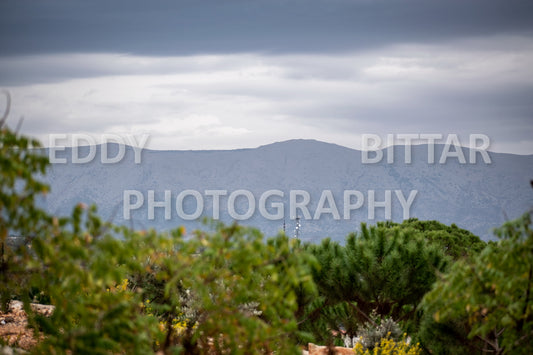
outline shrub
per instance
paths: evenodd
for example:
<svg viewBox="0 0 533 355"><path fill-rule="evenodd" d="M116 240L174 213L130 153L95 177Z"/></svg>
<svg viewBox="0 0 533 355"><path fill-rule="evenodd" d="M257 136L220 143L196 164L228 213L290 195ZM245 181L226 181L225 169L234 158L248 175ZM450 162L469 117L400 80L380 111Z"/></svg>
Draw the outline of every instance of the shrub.
<svg viewBox="0 0 533 355"><path fill-rule="evenodd" d="M49 189L34 176L45 173L48 162L35 148L39 143L13 132L4 123L4 117L0 121L0 236L1 240L0 269L0 293L4 304L14 297L22 297L30 325L46 336L32 352L56 354L86 353L91 354L147 354L156 352L197 354L214 353L250 354L261 353L294 353L298 351L297 341L302 335L298 330L296 316L298 291L312 296L316 293L310 269L317 267L313 257L301 250L298 243L282 235L266 240L258 230L234 225L215 224L210 232L198 231L185 238L183 227L164 235L153 231L135 231L102 222L94 208L79 204L70 217L62 218L51 217L35 206L35 199ZM56 307L50 318L34 314L29 307L29 294L45 297ZM31 248L8 249L4 242L10 232L34 236Z"/></svg>
<svg viewBox="0 0 533 355"><path fill-rule="evenodd" d="M402 336L402 332L398 324L389 318L379 321L374 317L374 323L365 323L365 325L360 327L357 333L358 342L362 345L363 349L369 349L371 350L379 344L381 343L382 339L389 339L395 341L395 342L400 340Z"/></svg>
<svg viewBox="0 0 533 355"><path fill-rule="evenodd" d="M302 302L306 302L301 317L301 328L312 332L319 341L329 344L333 343L331 330L340 331L344 329L349 336L355 336L360 325L367 322L372 323L371 312L375 311L382 318L390 317L402 322L406 331L413 332L417 326L409 324L417 321L416 309L424 294L430 290L437 277L437 273L445 270L450 260L440 246L415 234L413 230L388 229L386 225L368 227L362 223L361 233L348 235L345 247L326 239L319 245L307 245L306 249L316 257L321 267L312 274L319 291L319 297L309 300L302 297Z"/></svg>
<svg viewBox="0 0 533 355"><path fill-rule="evenodd" d="M533 231L531 222L532 214L528 213L516 220L508 222L495 231L500 238L498 243L490 244L478 255L470 260L463 260L455 263L448 274L444 276L424 298L422 305L424 310L433 316L434 321L438 323L458 322L464 325L469 339L475 339L484 345L478 351L491 351L495 353L530 354L533 350L532 344L530 340L533 333L533 253Z"/></svg>
<svg viewBox="0 0 533 355"><path fill-rule="evenodd" d="M408 342L405 336L402 340L396 341L388 337L381 338L380 342L375 344L372 350L368 349L364 349L363 345L359 342L354 348L355 354L358 355L418 355L423 354L418 344L412 345Z"/></svg>

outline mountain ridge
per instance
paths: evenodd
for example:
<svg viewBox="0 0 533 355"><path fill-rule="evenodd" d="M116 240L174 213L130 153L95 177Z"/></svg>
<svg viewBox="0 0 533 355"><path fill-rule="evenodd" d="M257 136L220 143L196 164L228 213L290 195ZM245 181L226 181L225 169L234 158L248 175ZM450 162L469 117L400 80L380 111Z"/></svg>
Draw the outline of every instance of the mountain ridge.
<svg viewBox="0 0 533 355"><path fill-rule="evenodd" d="M296 144L307 144L314 143L328 146L337 147L343 149L360 152L365 151L363 150L349 147L334 143L322 141L314 139L291 139L287 140L274 142L257 146L258 147L248 147L225 149L164 149L142 148L142 150L154 152L221 152L244 151L269 148L273 147ZM533 156L533 153L529 154L522 154L494 151L487 149L486 151L490 154L494 154L516 156L529 157ZM127 144L121 144L114 142L108 142L106 143L100 143L95 145L96 147L100 147L105 144L109 146L116 146L123 145L127 148L135 148L134 146ZM427 146L427 144L412 144L411 147L413 148L421 146ZM404 148L405 145L395 143L394 148ZM85 149L91 145L80 145L78 149ZM435 143L434 146L439 146L444 147L445 143ZM470 150L469 146L457 146L459 147ZM66 148L72 148L72 146L68 146L64 147L60 147L61 149ZM386 147L377 150L386 151L387 147ZM47 150L51 147L38 148Z"/></svg>
<svg viewBox="0 0 533 355"><path fill-rule="evenodd" d="M46 178L53 190L42 203L52 213L67 214L77 202L96 203L103 217L110 218L114 210L119 209L114 218L116 223L145 228L169 229L184 224L188 230L201 227L199 221L191 222L178 218L174 207L177 195L183 190L192 189L202 193L206 190L226 189L228 195L239 189L249 190L254 196L257 203L262 193L272 189L283 190L285 197L271 200L281 202L285 205L284 215L288 234L292 235L295 222L289 215L290 190L306 190L311 195L310 210L315 210L324 190L331 190L335 203L342 204L344 191L360 191L364 196L364 205L353 213L355 217L347 220L337 220L327 215L319 220L302 220L302 239L317 241L324 237L343 240L345 235L358 229L361 222L374 223L385 218L383 208L377 208L376 220L368 220L369 191L374 189L377 202L382 201L390 190L393 205L391 209L392 219L399 222L403 216L402 209L395 197L395 191L400 190L406 198L411 190L419 191L412 205L410 217L438 220L447 224L454 223L487 239L492 238L489 229L500 225L505 221L505 214L513 219L533 206L533 192L528 182L533 176L533 155L522 155L488 152L492 162L486 165L478 154L477 164L459 164L455 158L448 158L445 164L437 164L444 145L435 145L435 164L427 164L427 145L412 145L412 164L404 163L404 146L394 146L395 162L387 165L387 149L383 149L383 160L374 164L362 164L362 151L334 144L312 140L289 140L257 147L233 150L199 150L177 151L143 150L141 164L134 164L132 147L126 146L124 159L117 164L104 164L100 163L101 145L96 146L96 158L88 164L53 164ZM148 191L153 189L156 201L163 201L165 190L171 190L172 218L167 221L161 208L155 208L155 220L149 220L146 206L133 211L132 221L125 221L122 215L125 189L140 191L146 201ZM267 221L259 213L257 209L251 219L239 222L256 226L269 235L277 233L283 227L283 220ZM226 222L231 222L226 205L228 196L222 196L221 218ZM204 196L204 216L211 217L213 210L209 196ZM113 157L118 151L118 145L108 143L108 156ZM184 200L185 211L195 210L190 198ZM73 148L66 148L57 156L66 157L71 156ZM237 199L237 210L247 207L242 196ZM79 147L80 155L88 152L89 147ZM468 148L462 147L463 152L468 163Z"/></svg>

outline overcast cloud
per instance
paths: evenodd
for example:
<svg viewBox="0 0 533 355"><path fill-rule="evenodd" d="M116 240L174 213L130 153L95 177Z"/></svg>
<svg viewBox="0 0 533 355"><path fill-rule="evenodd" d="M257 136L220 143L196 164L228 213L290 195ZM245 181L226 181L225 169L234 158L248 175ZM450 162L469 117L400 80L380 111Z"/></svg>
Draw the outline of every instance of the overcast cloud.
<svg viewBox="0 0 533 355"><path fill-rule="evenodd" d="M491 138L491 150L533 155L533 2L524 0L398 1L373 0L293 1L168 1L158 2L124 1L52 1L34 2L17 0L0 2L0 86L10 90L13 97L13 126L18 116L25 116L23 131L38 137L46 144L50 133L132 134L151 133L150 149L223 149L251 147L294 138L311 138L358 148L363 133L457 133L466 141L469 133L485 133Z"/></svg>

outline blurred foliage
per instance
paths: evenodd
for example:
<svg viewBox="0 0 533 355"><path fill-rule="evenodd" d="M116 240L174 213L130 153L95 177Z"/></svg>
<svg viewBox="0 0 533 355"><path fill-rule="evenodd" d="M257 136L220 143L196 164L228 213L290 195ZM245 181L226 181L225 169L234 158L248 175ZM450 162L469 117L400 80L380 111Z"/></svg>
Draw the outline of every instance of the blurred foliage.
<svg viewBox="0 0 533 355"><path fill-rule="evenodd" d="M483 345L479 352L488 351L495 353L532 354L533 350L531 339L533 335L533 304L532 300L533 274L533 231L531 227L531 211L518 219L506 223L495 232L500 238L499 243L492 243L478 255L469 260L461 260L454 264L449 274L445 275L425 297L422 305L437 323L462 320L469 339L474 339Z"/></svg>
<svg viewBox="0 0 533 355"><path fill-rule="evenodd" d="M158 234L154 231L138 232L103 224L96 215L94 209L78 205L68 223L54 228L51 235L34 239L34 257L28 267L34 270L32 284L47 294L57 309L50 318L34 315L32 323L47 335L37 348L36 353L111 353L120 352L144 354L152 352L199 354L229 352L237 354L269 353L282 348L282 353L295 353L298 349L296 341L299 335L295 316L296 304L296 289L303 288L312 295L314 288L309 266L314 265L313 258L297 249L296 243L283 236L265 240L257 230L236 226L216 225L213 232L197 232L191 239L184 238L182 229L177 229L168 236Z"/></svg>
<svg viewBox="0 0 533 355"><path fill-rule="evenodd" d="M454 224L448 226L437 221L421 221L416 218L411 218L400 223L396 223L391 221L378 222L378 226L386 228L389 234L393 234L395 230L399 230L410 233L415 237L420 237L440 246L446 254L455 260L478 254L487 244L477 236L467 230L459 228Z"/></svg>
<svg viewBox="0 0 533 355"><path fill-rule="evenodd" d="M49 159L37 150L40 146L38 141L20 135L7 126L7 119L10 110L11 100L9 93L4 91L6 99L6 107L0 121L0 286L0 308L6 310L7 302L14 296L23 294L20 289L26 285L26 273L21 267L28 256L26 248L13 249L8 247L7 240L10 235L15 235L28 237L36 235L49 223L50 219L43 210L36 207L36 199L48 192L49 187L38 179L46 172Z"/></svg>

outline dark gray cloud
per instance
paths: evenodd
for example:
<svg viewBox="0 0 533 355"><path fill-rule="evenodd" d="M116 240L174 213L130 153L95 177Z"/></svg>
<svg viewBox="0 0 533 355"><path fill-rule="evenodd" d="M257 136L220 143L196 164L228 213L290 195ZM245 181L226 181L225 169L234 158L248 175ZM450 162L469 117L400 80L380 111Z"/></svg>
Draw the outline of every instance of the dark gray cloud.
<svg viewBox="0 0 533 355"><path fill-rule="evenodd" d="M0 3L0 56L65 52L100 52L127 53L139 55L180 55L206 53L258 52L315 52L350 51L397 43L427 43L461 37L501 34L531 34L533 29L533 2L529 0L347 0L253 0L153 1L129 0L53 1L5 0Z"/></svg>
<svg viewBox="0 0 533 355"><path fill-rule="evenodd" d="M533 151L533 0L221 0L153 1L127 0L57 1L1 0L0 5L0 84L13 93L13 117L27 116L23 130L46 141L49 133L87 132L92 133L151 132L155 149L213 149L247 147L293 138L313 138L357 148L362 133L456 133L467 136L470 132L489 134L496 150L529 154Z"/></svg>

